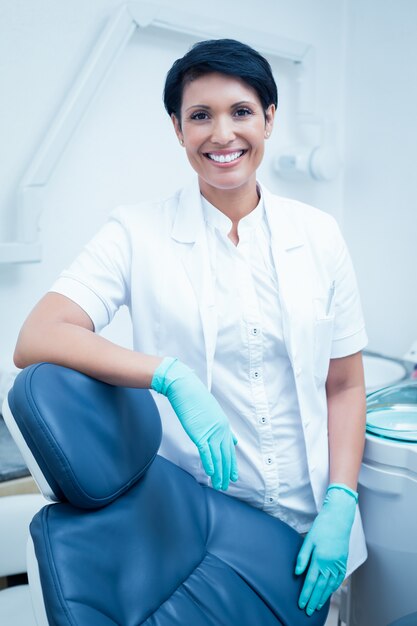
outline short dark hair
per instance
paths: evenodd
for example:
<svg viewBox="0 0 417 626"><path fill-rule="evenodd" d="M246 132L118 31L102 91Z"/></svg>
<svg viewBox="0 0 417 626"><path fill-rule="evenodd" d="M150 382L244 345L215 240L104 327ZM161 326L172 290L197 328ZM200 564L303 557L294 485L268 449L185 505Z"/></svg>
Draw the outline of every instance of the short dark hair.
<svg viewBox="0 0 417 626"><path fill-rule="evenodd" d="M179 121L184 86L189 82L209 73L217 72L239 78L255 90L265 112L272 103L277 107L278 99L277 88L269 62L259 53L248 45L233 39L218 39L198 42L181 58L176 60L167 75L163 95L164 105L169 115L174 114Z"/></svg>

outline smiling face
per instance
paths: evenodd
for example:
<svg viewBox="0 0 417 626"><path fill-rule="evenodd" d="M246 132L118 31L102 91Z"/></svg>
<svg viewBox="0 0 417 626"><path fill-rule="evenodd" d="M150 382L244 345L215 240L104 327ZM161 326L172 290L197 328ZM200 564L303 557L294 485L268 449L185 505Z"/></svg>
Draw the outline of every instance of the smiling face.
<svg viewBox="0 0 417 626"><path fill-rule="evenodd" d="M263 158L265 138L269 136L272 129L275 107L271 104L265 113L255 90L239 78L217 73L209 73L189 82L184 86L180 121L172 114L172 119L178 138L185 148L191 165L198 174L201 192L208 199L222 192L256 190L256 171Z"/></svg>

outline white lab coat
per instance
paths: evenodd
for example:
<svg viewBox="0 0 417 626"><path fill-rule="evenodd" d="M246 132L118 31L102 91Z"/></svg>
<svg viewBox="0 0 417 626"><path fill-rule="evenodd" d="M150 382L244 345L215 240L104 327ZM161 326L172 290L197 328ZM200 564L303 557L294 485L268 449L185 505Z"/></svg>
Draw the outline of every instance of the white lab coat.
<svg viewBox="0 0 417 626"><path fill-rule="evenodd" d="M65 271L51 289L72 298L89 314L97 331L107 325L120 305L127 304L131 311L135 349L150 354L176 356L189 365L210 388L217 333L217 317L214 288L198 184L197 180L165 202L148 203L116 209L108 222L69 269ZM271 246L278 279L284 336L294 373L304 434L311 485L318 511L321 506L328 483L327 403L324 387L330 358L351 355L365 347L366 338L354 276L348 255L335 220L327 214L292 200L274 196L262 187L266 214L271 233ZM155 394L163 423L162 454L196 476L198 480L206 481L197 450L181 427L165 397ZM348 564L348 574L366 559L366 547L358 509L352 531ZM336 285L334 298L328 297L334 280Z"/></svg>

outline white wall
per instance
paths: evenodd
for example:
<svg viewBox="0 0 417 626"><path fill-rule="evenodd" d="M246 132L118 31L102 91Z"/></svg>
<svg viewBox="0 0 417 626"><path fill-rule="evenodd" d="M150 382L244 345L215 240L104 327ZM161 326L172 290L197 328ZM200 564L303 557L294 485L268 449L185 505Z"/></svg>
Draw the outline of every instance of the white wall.
<svg viewBox="0 0 417 626"><path fill-rule="evenodd" d="M417 3L413 0L353 0L348 3L348 37L347 60L345 183L344 206L344 228L359 277L370 342L368 347L392 356L402 356L417 337L417 210L416 187L417 147L417 82L416 78L417 42Z"/></svg>
<svg viewBox="0 0 417 626"><path fill-rule="evenodd" d="M40 236L43 247L43 261L32 265L0 265L0 371L12 368L12 354L19 328L31 308L104 220L109 211L117 204L166 195L184 183L192 174L172 131L161 100L164 77L172 62L189 48L190 41L167 33L163 35L136 34L95 99L59 163L44 194ZM2 179L0 187L0 241L10 240L14 233L14 214L17 186L48 126L106 22L120 2L115 0L75 0L59 3L54 0L3 0L0 5L0 47L2 96L0 122L0 168ZM329 0L266 0L212 1L197 4L192 0L177 0L177 6L209 17L215 15L225 21L275 33L287 38L308 42L314 46L316 57L316 87L313 108L332 124L336 143L343 144L344 2ZM280 93L280 110L275 131L270 140L260 178L274 191L308 201L340 217L343 197L342 176L330 183L301 182L297 184L280 181L271 169L272 155L282 145L303 138L304 131L297 128L294 113L296 97L296 69L289 62L274 62ZM123 315L110 333L113 338L123 343L128 340L128 325Z"/></svg>

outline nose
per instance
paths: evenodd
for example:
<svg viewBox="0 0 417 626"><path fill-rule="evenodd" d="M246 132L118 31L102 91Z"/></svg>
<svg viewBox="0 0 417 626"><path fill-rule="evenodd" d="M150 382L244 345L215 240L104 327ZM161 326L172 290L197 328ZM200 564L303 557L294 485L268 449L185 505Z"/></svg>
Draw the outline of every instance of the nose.
<svg viewBox="0 0 417 626"><path fill-rule="evenodd" d="M212 130L211 141L216 144L225 145L229 143L234 140L235 136L233 125L233 121L231 120L229 116L219 116L214 119Z"/></svg>

